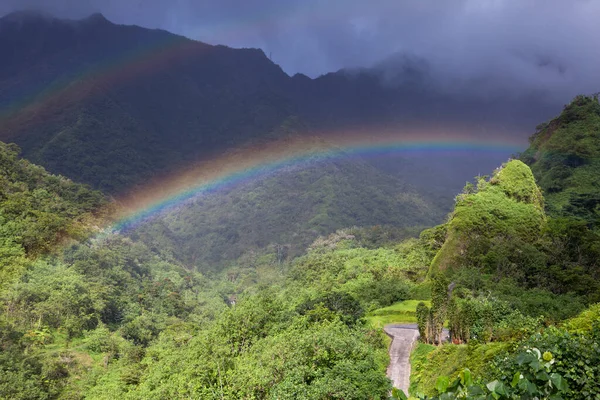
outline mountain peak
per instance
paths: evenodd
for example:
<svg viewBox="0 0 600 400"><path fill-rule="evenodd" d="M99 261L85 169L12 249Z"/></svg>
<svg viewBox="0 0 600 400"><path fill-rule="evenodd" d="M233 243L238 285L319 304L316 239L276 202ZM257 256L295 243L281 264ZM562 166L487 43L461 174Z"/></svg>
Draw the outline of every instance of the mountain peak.
<svg viewBox="0 0 600 400"><path fill-rule="evenodd" d="M100 24L109 23L111 22L102 14L98 12L93 14L83 20L84 22Z"/></svg>

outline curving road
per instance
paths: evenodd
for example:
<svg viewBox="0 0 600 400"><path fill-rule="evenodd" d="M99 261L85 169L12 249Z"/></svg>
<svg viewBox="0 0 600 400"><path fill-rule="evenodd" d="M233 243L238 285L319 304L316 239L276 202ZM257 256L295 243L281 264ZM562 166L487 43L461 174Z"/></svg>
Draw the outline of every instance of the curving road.
<svg viewBox="0 0 600 400"><path fill-rule="evenodd" d="M407 395L410 382L410 375L411 371L410 360L410 354L419 336L417 324L393 324L384 327L385 333L393 339L389 349L390 359L390 363L387 370L387 375L392 381L394 387L403 390ZM444 328L443 335L445 341L448 337L448 331Z"/></svg>

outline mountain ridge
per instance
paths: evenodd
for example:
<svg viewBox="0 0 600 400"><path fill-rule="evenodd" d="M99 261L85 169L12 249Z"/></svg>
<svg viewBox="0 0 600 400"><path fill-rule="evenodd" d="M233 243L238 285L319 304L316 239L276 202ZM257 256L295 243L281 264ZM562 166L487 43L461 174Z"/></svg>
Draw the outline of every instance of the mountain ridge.
<svg viewBox="0 0 600 400"><path fill-rule="evenodd" d="M235 49L220 45L215 46L164 31L115 24L97 16L74 22L59 22L47 27L32 22L20 31L3 28L0 34L0 53L10 55L0 68L0 139L14 141L22 147L25 156L51 170L113 193L121 192L160 171L172 168L171 164L190 162L238 144L242 145L268 134L290 116L296 116L305 122L306 131L395 128L399 130L423 122L443 128L458 128L475 136L508 135L512 137L550 115L554 105L545 105L541 96L516 100L502 97L484 101L477 98L461 97L415 79L420 63L409 63L409 73L399 72L401 84L387 84L378 69L340 70L313 79L301 74L290 76L258 49ZM126 168L111 169L109 160L93 156L93 164L86 159L104 147ZM95 136L122 142L119 148ZM490 170L501 158L489 161ZM71 154L62 150L67 147L76 151ZM101 169L92 174L93 165ZM525 102L531 111L525 114ZM123 157L124 149L131 154Z"/></svg>

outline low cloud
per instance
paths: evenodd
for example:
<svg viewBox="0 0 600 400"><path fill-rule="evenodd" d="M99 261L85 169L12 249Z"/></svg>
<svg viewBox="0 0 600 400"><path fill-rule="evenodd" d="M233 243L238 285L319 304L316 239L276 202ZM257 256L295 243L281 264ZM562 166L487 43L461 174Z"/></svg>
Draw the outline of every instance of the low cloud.
<svg viewBox="0 0 600 400"><path fill-rule="evenodd" d="M397 68L396 61L408 59L422 60L432 80L451 90L474 86L483 91L508 90L518 93L526 91L544 91L565 100L577 93L590 93L600 90L600 54L597 50L600 33L600 1L594 0L273 0L222 0L218 1L168 0L0 0L0 14L23 8L40 8L62 17L78 18L94 12L101 12L114 22L161 28L211 43L220 43L238 47L260 47L290 74L300 72L313 76L347 67L367 67L377 64L384 68Z"/></svg>

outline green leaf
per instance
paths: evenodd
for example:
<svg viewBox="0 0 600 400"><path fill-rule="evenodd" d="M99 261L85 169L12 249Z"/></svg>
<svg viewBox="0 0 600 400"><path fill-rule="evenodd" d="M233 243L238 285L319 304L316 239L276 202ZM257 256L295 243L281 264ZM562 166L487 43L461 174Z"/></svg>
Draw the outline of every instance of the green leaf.
<svg viewBox="0 0 600 400"><path fill-rule="evenodd" d="M439 394L446 392L447 389L449 385L449 378L446 376L440 376L437 380L435 387Z"/></svg>
<svg viewBox="0 0 600 400"><path fill-rule="evenodd" d="M473 384L473 380L471 372L468 368L465 368L461 373L460 375L461 379L461 384L466 387L470 386Z"/></svg>
<svg viewBox="0 0 600 400"><path fill-rule="evenodd" d="M546 382L550 380L550 378L548 374L544 371L540 371L535 375L536 379L539 380Z"/></svg>
<svg viewBox="0 0 600 400"><path fill-rule="evenodd" d="M567 383L560 374L556 373L552 373L550 376L550 380L555 387L560 391L566 391L568 387Z"/></svg>
<svg viewBox="0 0 600 400"><path fill-rule="evenodd" d="M532 382L529 382L528 380L527 387L527 392L532 395L538 394L539 390L537 386Z"/></svg>
<svg viewBox="0 0 600 400"><path fill-rule="evenodd" d="M522 378L518 383L518 388L522 390L527 390L528 386L529 386L530 382L527 378Z"/></svg>
<svg viewBox="0 0 600 400"><path fill-rule="evenodd" d="M529 363L530 367L535 371L533 372L537 372L542 369L542 365L538 359L536 358L535 358Z"/></svg>
<svg viewBox="0 0 600 400"><path fill-rule="evenodd" d="M473 386L469 386L467 391L468 391L469 398L476 396L484 395L485 393L483 389L480 386L476 385L471 385Z"/></svg>
<svg viewBox="0 0 600 400"><path fill-rule="evenodd" d="M494 393L495 393L501 396L508 396L508 391L506 387L503 382L498 382L494 388Z"/></svg>
<svg viewBox="0 0 600 400"><path fill-rule="evenodd" d="M513 388L516 387L519 382L521 378L521 374L522 373L519 372L515 373L512 380L511 385Z"/></svg>
<svg viewBox="0 0 600 400"><path fill-rule="evenodd" d="M524 352L517 354L516 360L519 365L531 363L533 360L537 360L537 359L533 354L525 352Z"/></svg>
<svg viewBox="0 0 600 400"><path fill-rule="evenodd" d="M493 381L488 383L487 382L486 386L490 392L494 393L495 389L499 382L496 380Z"/></svg>
<svg viewBox="0 0 600 400"><path fill-rule="evenodd" d="M403 390L395 388L393 388L392 391L392 398L396 400L407 400L408 398L406 394L405 394Z"/></svg>

